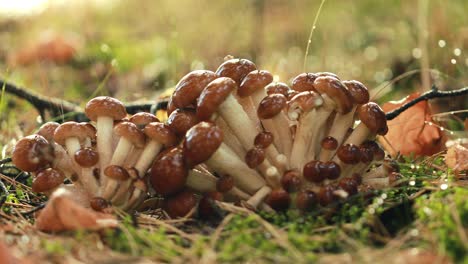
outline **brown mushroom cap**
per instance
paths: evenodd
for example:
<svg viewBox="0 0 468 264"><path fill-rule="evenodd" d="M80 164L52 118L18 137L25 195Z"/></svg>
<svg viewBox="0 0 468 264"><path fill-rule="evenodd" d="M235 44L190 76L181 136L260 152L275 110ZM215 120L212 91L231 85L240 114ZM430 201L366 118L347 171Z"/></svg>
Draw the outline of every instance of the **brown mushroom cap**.
<svg viewBox="0 0 468 264"><path fill-rule="evenodd" d="M238 95L241 97L245 97L249 96L258 90L264 89L267 85L273 81L273 77L271 73L265 70L254 70L247 74L240 85L238 91Z"/></svg>
<svg viewBox="0 0 468 264"><path fill-rule="evenodd" d="M12 153L12 161L15 166L20 169L27 172L31 172L36 171L48 165L53 161L54 157L54 152L52 147L47 140L43 137L39 135L30 135L23 138L18 141L15 146Z"/></svg>
<svg viewBox="0 0 468 264"><path fill-rule="evenodd" d="M303 170L303 175L306 180L317 183L322 182L326 177L325 172L324 174L325 167L325 163L322 162L317 160L313 160L305 164Z"/></svg>
<svg viewBox="0 0 468 264"><path fill-rule="evenodd" d="M146 140L145 135L134 123L128 122L122 122L114 126L114 132L115 134L128 140L136 147L138 148L142 148L145 146L145 142Z"/></svg>
<svg viewBox="0 0 468 264"><path fill-rule="evenodd" d="M196 165L208 160L219 147L223 140L223 131L218 127L212 123L204 122L200 122L187 131L183 145L183 151L185 160L185 164L190 168L194 167Z"/></svg>
<svg viewBox="0 0 468 264"><path fill-rule="evenodd" d="M182 78L177 85L171 99L173 105L177 108L183 108L187 107L196 103L196 100L207 84L217 78L216 74L214 72L206 70L197 70L189 73Z"/></svg>
<svg viewBox="0 0 468 264"><path fill-rule="evenodd" d="M311 91L306 91L297 94L290 99L287 104L288 104L287 109L288 115L292 120L293 118L292 114L296 112L297 113L299 113L308 112L317 107L323 104L323 98L319 95L321 94Z"/></svg>
<svg viewBox="0 0 468 264"><path fill-rule="evenodd" d="M144 132L146 136L153 140L155 140L164 145L167 147L177 144L177 138L173 131L165 124L158 122L153 122L148 124L147 124L145 128L144 127Z"/></svg>
<svg viewBox="0 0 468 264"><path fill-rule="evenodd" d="M339 178L341 171L341 167L336 163L332 161L328 161L324 163L324 166L322 170L320 171L324 174L327 179L334 180L338 178Z"/></svg>
<svg viewBox="0 0 468 264"><path fill-rule="evenodd" d="M104 211L111 206L109 202L105 199L101 197L92 197L94 198L90 199L90 204L91 208L95 210L95 211L102 212Z"/></svg>
<svg viewBox="0 0 468 264"><path fill-rule="evenodd" d="M350 93L352 97L353 102L356 104L364 104L368 102L369 102L369 93L367 88L360 82L355 80L351 80L349 81L343 81L342 83L346 86Z"/></svg>
<svg viewBox="0 0 468 264"><path fill-rule="evenodd" d="M75 161L82 167L89 168L97 164L99 160L99 153L91 148L82 148L75 153L74 156Z"/></svg>
<svg viewBox="0 0 468 264"><path fill-rule="evenodd" d="M359 148L359 147L353 144L346 144L341 146L340 146L337 151L337 155L341 161L347 164L356 164L360 162L361 158L361 152Z"/></svg>
<svg viewBox="0 0 468 264"><path fill-rule="evenodd" d="M254 145L265 149L266 148L273 143L274 137L272 133L267 131L263 131L258 134L257 135L254 140Z"/></svg>
<svg viewBox="0 0 468 264"><path fill-rule="evenodd" d="M316 194L313 191L309 190L303 190L298 193L296 197L296 207L300 210L304 212L307 212L312 210L317 206L318 202L318 198Z"/></svg>
<svg viewBox="0 0 468 264"><path fill-rule="evenodd" d="M335 102L336 106L337 112L341 114L345 114L351 111L353 107L353 103L351 94L343 83L337 79L333 77L329 76L323 76L315 79L314 84L315 89L321 94L325 94L329 97Z"/></svg>
<svg viewBox="0 0 468 264"><path fill-rule="evenodd" d="M32 185L32 191L35 192L41 193L42 192L47 192L52 190L56 188L62 184L65 178L64 174L60 171L52 168L46 168L48 169L41 170L37 173L33 180Z"/></svg>
<svg viewBox="0 0 468 264"><path fill-rule="evenodd" d="M171 96L168 101L167 108L166 106L167 115L169 115L178 108L174 105L173 100L173 96Z"/></svg>
<svg viewBox="0 0 468 264"><path fill-rule="evenodd" d="M262 148L258 147L254 147L247 152L245 156L245 161L248 166L249 167L253 169L260 165L265 159L265 150Z"/></svg>
<svg viewBox="0 0 468 264"><path fill-rule="evenodd" d="M290 87L286 84L281 82L273 82L264 87L268 95L273 94L281 94L285 96L288 99L291 91Z"/></svg>
<svg viewBox="0 0 468 264"><path fill-rule="evenodd" d="M166 196L174 194L184 189L185 184L188 174L188 168L185 166L184 161L183 152L181 148L173 148L169 150L162 153L154 163L151 170L150 178L150 182L156 192L161 195Z"/></svg>
<svg viewBox="0 0 468 264"><path fill-rule="evenodd" d="M119 120L124 118L127 114L125 107L122 102L114 98L106 96L100 96L92 99L88 102L85 109L85 113L88 118L93 121L96 121L98 116L107 116L112 118L115 120Z"/></svg>
<svg viewBox="0 0 468 264"><path fill-rule="evenodd" d="M129 118L129 122L133 123L134 124L140 129L144 129L144 127L148 124L152 122L160 122L158 118L154 115L150 113L146 112L140 112L133 115Z"/></svg>
<svg viewBox="0 0 468 264"><path fill-rule="evenodd" d="M69 121L62 124L55 130L54 137L55 142L56 142L61 145L65 145L66 139L73 137L77 137L80 141L84 141L87 138L95 138L95 134L93 130L89 127L73 121Z"/></svg>
<svg viewBox="0 0 468 264"><path fill-rule="evenodd" d="M126 169L123 167L115 165L111 165L107 167L106 167L104 171L104 174L108 177L115 180L120 181L124 181L130 178L130 176Z"/></svg>
<svg viewBox="0 0 468 264"><path fill-rule="evenodd" d="M370 148L365 146L366 145L361 144L359 147L361 154L360 152L361 159L360 159L362 163L367 163L365 164L371 163L374 158L374 154L373 149Z"/></svg>
<svg viewBox="0 0 468 264"><path fill-rule="evenodd" d="M266 96L260 103L257 109L257 114L260 119L270 119L276 116L277 115L286 107L287 103L287 99L284 95L280 94L273 94Z"/></svg>
<svg viewBox="0 0 468 264"><path fill-rule="evenodd" d="M289 170L284 173L281 179L281 184L284 190L288 192L294 192L298 191L302 183L299 171L295 170Z"/></svg>
<svg viewBox="0 0 468 264"><path fill-rule="evenodd" d="M388 131L386 116L382 109L381 109L379 105L373 102L368 103L364 104L357 108L357 111L359 118L367 127L372 133L381 135L385 135Z"/></svg>
<svg viewBox="0 0 468 264"><path fill-rule="evenodd" d="M317 77L318 77L316 74L312 73L302 73L295 77L292 82L292 89L299 92L309 91L313 91L316 92L315 88L314 87L314 82Z"/></svg>
<svg viewBox="0 0 468 264"><path fill-rule="evenodd" d="M338 143L336 139L334 137L328 136L324 138L323 138L321 142L321 146L323 149L330 150L334 150L338 147Z"/></svg>
<svg viewBox="0 0 468 264"><path fill-rule="evenodd" d="M322 187L321 187L318 193L318 196L320 204L323 206L329 205L337 200L337 196L333 193L336 189L336 187L332 185L326 185Z"/></svg>
<svg viewBox="0 0 468 264"><path fill-rule="evenodd" d="M216 188L218 192L224 193L230 191L234 186L234 179L232 176L228 175L224 175L219 178L218 179L216 183Z"/></svg>
<svg viewBox="0 0 468 264"><path fill-rule="evenodd" d="M345 191L350 195L352 195L357 194L358 190L358 186L359 184L357 180L355 178L351 177L347 177L340 180L338 186Z"/></svg>
<svg viewBox="0 0 468 264"><path fill-rule="evenodd" d="M289 193L282 189L274 189L269 195L266 199L265 202L273 208L274 210L279 211L286 211L289 207L291 203L291 198L289 194Z"/></svg>
<svg viewBox="0 0 468 264"><path fill-rule="evenodd" d="M231 93L233 91L237 89L237 84L233 79L225 77L220 77L209 83L202 92L198 100L197 107L197 117L201 120L209 120L212 115Z"/></svg>
<svg viewBox="0 0 468 264"><path fill-rule="evenodd" d="M47 141L52 142L53 140L54 133L56 129L56 128L60 126L60 124L56 122L47 122L41 126L37 132L37 134L43 136Z"/></svg>
<svg viewBox="0 0 468 264"><path fill-rule="evenodd" d="M332 77L339 80L341 79L339 78L338 75L335 74L330 72L317 72L314 74L318 77L320 77L327 76Z"/></svg>
<svg viewBox="0 0 468 264"><path fill-rule="evenodd" d="M170 217L174 218L179 217L183 217L187 215L191 210L193 208L196 206L197 200L194 193L190 191L186 190L185 190L173 196L168 198L167 199L164 208L167 213L168 213Z"/></svg>
<svg viewBox="0 0 468 264"><path fill-rule="evenodd" d="M256 65L249 60L245 59L231 59L224 62L220 65L216 71L216 74L221 77L228 77L232 79L239 85L241 84L244 77L248 75L252 71L256 70Z"/></svg>
<svg viewBox="0 0 468 264"><path fill-rule="evenodd" d="M223 194L219 192L215 191L204 193L198 205L198 213L201 218L205 219L209 219L214 217L217 216L217 212L214 206L214 201L222 201L223 199Z"/></svg>
<svg viewBox="0 0 468 264"><path fill-rule="evenodd" d="M186 132L193 126L199 122L198 118L197 118L195 110L191 109L177 109L171 113L166 122L167 124L170 128L176 135L180 137L185 135Z"/></svg>

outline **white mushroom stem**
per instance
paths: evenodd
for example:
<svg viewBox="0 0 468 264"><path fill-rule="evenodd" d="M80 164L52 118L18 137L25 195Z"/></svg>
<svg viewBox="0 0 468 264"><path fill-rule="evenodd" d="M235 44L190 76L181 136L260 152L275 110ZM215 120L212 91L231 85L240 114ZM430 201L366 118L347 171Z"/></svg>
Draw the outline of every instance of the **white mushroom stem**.
<svg viewBox="0 0 468 264"><path fill-rule="evenodd" d="M222 118L218 116L216 119L216 124L223 132L223 142L233 150L239 157L243 157L246 155L246 151L242 145L239 140L231 129Z"/></svg>
<svg viewBox="0 0 468 264"><path fill-rule="evenodd" d="M259 189L266 184L262 177L254 170L250 169L245 163L245 162L238 157L228 146L222 143L218 149L215 152L205 163L211 168L215 171L222 174L228 174L232 176L235 182L236 186L250 194L255 193Z"/></svg>
<svg viewBox="0 0 468 264"><path fill-rule="evenodd" d="M132 176L123 182L120 182L118 188L112 198L111 201L114 205L121 205L126 202L129 198L131 194L130 189L131 191L131 186L134 181L138 179L138 175L135 174L137 173L131 173L131 170L128 170L130 176Z"/></svg>
<svg viewBox="0 0 468 264"><path fill-rule="evenodd" d="M137 162L143 151L143 148L136 148L134 147L130 152L130 153L124 163L124 167L130 167L128 168L134 167Z"/></svg>
<svg viewBox="0 0 468 264"><path fill-rule="evenodd" d="M114 179L108 178L104 185L100 187L102 191L101 195L104 199L109 200L113 197L117 190L119 186L120 185L124 183L124 181L118 181ZM104 175L104 177L108 177L106 176Z"/></svg>
<svg viewBox="0 0 468 264"><path fill-rule="evenodd" d="M242 145L246 151L250 149L254 142L256 135L261 131L258 131L253 122L249 119L247 115L243 110L241 106L233 96L229 95L223 103L222 102L218 109L218 112L223 119L237 137ZM267 159L271 162L276 165L275 159L279 152L273 152L270 148L266 148L266 153Z"/></svg>
<svg viewBox="0 0 468 264"><path fill-rule="evenodd" d="M86 182L85 184L89 189L89 194L94 195L98 194L100 187L100 185L98 181L94 175L93 171L95 167L90 167L92 168L82 168L81 171L81 175L82 181ZM84 142L84 147L90 148L92 146L91 139L87 137Z"/></svg>
<svg viewBox="0 0 468 264"><path fill-rule="evenodd" d="M111 165L115 165L122 166L131 151L133 144L130 140L124 137L120 137L120 138L112 156L110 163Z"/></svg>
<svg viewBox="0 0 468 264"><path fill-rule="evenodd" d="M280 187L281 185L280 180L281 182L281 176L277 168L273 166L265 159L258 167L261 173L269 184L270 186L275 187Z"/></svg>
<svg viewBox="0 0 468 264"><path fill-rule="evenodd" d="M236 98L238 102L242 107L244 111L245 111L247 115L252 121L255 125L258 131L260 131L262 130L261 125L261 123L257 115L257 109L255 108L251 98L249 97L244 97L236 96Z"/></svg>
<svg viewBox="0 0 468 264"><path fill-rule="evenodd" d="M341 114L337 113L335 117L328 136L333 137L337 142L337 148L342 144L345 139L348 129L353 127L355 118L354 119L355 113L355 107L352 111L346 114ZM336 149L334 150L321 149L320 153L319 158L322 162L328 161L335 155Z"/></svg>
<svg viewBox="0 0 468 264"><path fill-rule="evenodd" d="M113 132L113 123L114 121L112 117L104 116L98 116L96 121L97 139L97 148L99 156L99 160L101 175L100 180L101 178L101 186L106 180L107 182L107 177L104 176L104 170L110 163L112 156Z"/></svg>
<svg viewBox="0 0 468 264"><path fill-rule="evenodd" d="M139 188L134 188L129 198L125 203L120 206L122 209L126 211L133 208L133 209L137 207L143 202L146 197L146 192L142 190Z"/></svg>
<svg viewBox="0 0 468 264"><path fill-rule="evenodd" d="M319 134L324 129L324 125L328 118L331 112L321 107L308 112L303 114L297 127L296 133L293 144L291 153L290 160L291 167L301 170L306 162L315 158L315 153L308 153L310 148L315 146L320 143Z"/></svg>
<svg viewBox="0 0 468 264"><path fill-rule="evenodd" d="M259 190L249 199L248 199L246 203L255 209L257 208L260 203L262 203L265 198L270 194L272 190L271 188L267 186L264 186Z"/></svg>
<svg viewBox="0 0 468 264"><path fill-rule="evenodd" d="M371 132L363 122L360 122L343 144L353 144L358 146L371 137L372 133Z"/></svg>
<svg viewBox="0 0 468 264"><path fill-rule="evenodd" d="M80 172L80 168L78 166L73 160L62 146L56 143L53 144L54 154L55 157L51 166L60 170L65 174L66 178L70 179L71 181L71 175L73 174L77 174Z"/></svg>
<svg viewBox="0 0 468 264"><path fill-rule="evenodd" d="M135 163L135 168L138 172L139 177L142 178L151 165L151 164L162 148L163 146L162 144L155 140L150 140L150 141L144 148L136 164Z"/></svg>
<svg viewBox="0 0 468 264"><path fill-rule="evenodd" d="M197 170L190 170L186 182L186 186L199 192L205 192L216 191L217 178L215 176L201 172ZM235 186L231 190L227 192L227 194L246 200L251 196Z"/></svg>

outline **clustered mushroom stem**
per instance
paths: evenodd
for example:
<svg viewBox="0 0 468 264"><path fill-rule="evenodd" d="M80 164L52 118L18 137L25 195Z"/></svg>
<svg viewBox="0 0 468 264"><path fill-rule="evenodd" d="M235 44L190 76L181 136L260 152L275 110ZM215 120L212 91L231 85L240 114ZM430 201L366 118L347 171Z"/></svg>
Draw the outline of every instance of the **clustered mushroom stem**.
<svg viewBox="0 0 468 264"><path fill-rule="evenodd" d="M359 145L361 144L371 136L371 132L364 123L360 122L357 126L343 144L350 144Z"/></svg>
<svg viewBox="0 0 468 264"><path fill-rule="evenodd" d="M139 159L135 165L135 168L138 172L139 177L142 178L150 166L153 160L157 155L163 146L162 145L162 144L155 140L151 140L145 147L142 152L139 158Z"/></svg>
<svg viewBox="0 0 468 264"><path fill-rule="evenodd" d="M101 175L104 175L104 170L110 163L112 156L113 134L113 124L114 120L112 117L104 116L98 116L96 121L97 139L97 148L99 155L99 160ZM101 184L103 186L107 179L108 178L103 176L99 179L101 179Z"/></svg>
<svg viewBox="0 0 468 264"><path fill-rule="evenodd" d="M124 167L130 167L128 168L134 167L136 163L141 155L143 151L143 148L138 148L134 147L130 152L127 158L124 163Z"/></svg>
<svg viewBox="0 0 468 264"><path fill-rule="evenodd" d="M352 127L354 123L355 107L352 111L346 114L341 114L337 113L335 117L328 136L333 137L337 142L337 147L341 146L341 145L345 139L348 129ZM331 159L335 154L337 150L330 150L322 149L320 152L319 159L322 161L327 161Z"/></svg>
<svg viewBox="0 0 468 264"><path fill-rule="evenodd" d="M262 203L265 199L271 192L272 190L271 188L267 186L264 186L259 190L249 199L248 199L246 203L250 206L256 209L260 203Z"/></svg>
<svg viewBox="0 0 468 264"><path fill-rule="evenodd" d="M133 144L131 141L124 137L120 137L116 148L115 149L111 159L110 164L120 166L124 164L125 160L131 151Z"/></svg>
<svg viewBox="0 0 468 264"><path fill-rule="evenodd" d="M250 119L254 123L257 130L257 131L261 131L261 123L257 115L256 109L254 106L250 97L243 97L237 96L236 98L238 102L242 107L245 112Z"/></svg>
<svg viewBox="0 0 468 264"><path fill-rule="evenodd" d="M246 153L246 151L236 136L231 129L222 118L218 116L216 119L216 123L223 131L224 136L223 139L224 143L228 146L240 157L244 157Z"/></svg>
<svg viewBox="0 0 468 264"><path fill-rule="evenodd" d="M238 156L223 143L222 143L218 149L215 152L205 163L215 171L222 174L228 174L232 176L236 182L236 186L239 186L239 188L251 194L255 192L259 189L266 184L262 177L254 170L250 169Z"/></svg>

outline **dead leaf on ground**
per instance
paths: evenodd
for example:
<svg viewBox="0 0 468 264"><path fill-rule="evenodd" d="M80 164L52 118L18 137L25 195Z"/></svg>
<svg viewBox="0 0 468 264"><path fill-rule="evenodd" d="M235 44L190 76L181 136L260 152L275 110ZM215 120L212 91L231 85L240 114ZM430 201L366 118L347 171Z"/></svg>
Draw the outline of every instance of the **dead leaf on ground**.
<svg viewBox="0 0 468 264"><path fill-rule="evenodd" d="M426 156L434 154L441 151L445 148L445 138L443 133L438 126L429 124L435 124L431 117L431 110L427 101L422 101L411 107L392 120L388 121L388 126L389 130L384 139L379 140L386 150L394 157L399 152L403 155L409 155L413 153L417 156ZM414 93L399 101L393 101L385 103L382 108L385 112L389 112L418 97L420 93Z"/></svg>
<svg viewBox="0 0 468 264"><path fill-rule="evenodd" d="M453 169L453 170L458 172L468 170L468 149L463 146L459 144L456 144L448 148L447 153L445 157L445 162L449 168Z"/></svg>
<svg viewBox="0 0 468 264"><path fill-rule="evenodd" d="M51 196L45 208L41 212L36 220L36 228L42 231L53 231L55 232L60 231L86 229L91 230L97 230L112 227L117 227L118 223L116 219L113 215L97 212L89 208L86 208L76 201L73 197L75 195L72 191L62 188L58 188Z"/></svg>

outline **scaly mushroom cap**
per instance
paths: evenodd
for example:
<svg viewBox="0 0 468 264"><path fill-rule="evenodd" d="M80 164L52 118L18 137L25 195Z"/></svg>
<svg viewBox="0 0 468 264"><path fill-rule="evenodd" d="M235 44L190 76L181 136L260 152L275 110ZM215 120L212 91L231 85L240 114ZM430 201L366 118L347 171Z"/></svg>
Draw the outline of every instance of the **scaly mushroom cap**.
<svg viewBox="0 0 468 264"><path fill-rule="evenodd" d="M381 109L379 105L373 102L370 102L365 104L358 107L357 111L359 118L367 127L372 133L381 135L385 135L388 131L386 116L382 109Z"/></svg>
<svg viewBox="0 0 468 264"><path fill-rule="evenodd" d="M317 72L314 74L318 77L316 78L326 76L335 78L336 79L340 80L340 77L339 79L338 75L335 74L330 72Z"/></svg>
<svg viewBox="0 0 468 264"><path fill-rule="evenodd" d="M151 171L150 178L150 182L154 189L157 193L165 196L174 194L184 189L185 184L188 174L188 169L185 165L184 161L183 152L181 148L173 148L160 154L158 158L153 164Z"/></svg>
<svg viewBox="0 0 468 264"><path fill-rule="evenodd" d="M183 77L176 86L176 87L171 100L173 105L177 108L185 108L196 103L196 100L207 84L217 78L217 76L214 72L206 70L197 70L191 72Z"/></svg>
<svg viewBox="0 0 468 264"><path fill-rule="evenodd" d="M115 126L114 125L114 130L115 134L128 140L135 146L138 148L142 148L145 146L145 142L146 140L145 135L134 123L128 122L120 122L120 123Z"/></svg>
<svg viewBox="0 0 468 264"><path fill-rule="evenodd" d="M263 89L265 89L268 95L273 94L283 94L288 99L291 91L290 87L286 84L281 82L274 82L269 84Z"/></svg>
<svg viewBox="0 0 468 264"><path fill-rule="evenodd" d="M125 107L122 102L114 98L106 96L100 96L92 99L88 102L85 109L85 113L88 118L93 121L96 121L98 116L104 116L111 117L115 120L119 120L124 118L127 114Z"/></svg>
<svg viewBox="0 0 468 264"><path fill-rule="evenodd" d="M46 168L48 169L40 170L33 179L32 186L32 191L35 192L41 193L42 192L47 192L52 190L56 188L63 183L63 182L65 178L64 174L60 171L52 168Z"/></svg>
<svg viewBox="0 0 468 264"><path fill-rule="evenodd" d="M369 102L369 93L367 88L360 82L355 80L351 80L349 81L343 81L342 83L346 86L350 93L355 104L364 104L368 102Z"/></svg>
<svg viewBox="0 0 468 264"><path fill-rule="evenodd" d="M360 162L361 158L361 152L359 148L359 147L353 144L346 144L341 146L340 146L337 151L337 155L341 161L347 164L356 164Z"/></svg>
<svg viewBox="0 0 468 264"><path fill-rule="evenodd" d="M99 160L99 155L97 151L96 151L91 148L82 148L75 153L74 156L75 161L82 167L87 168L89 168L97 164Z"/></svg>
<svg viewBox="0 0 468 264"><path fill-rule="evenodd" d="M53 161L54 157L54 152L52 147L47 140L43 137L39 135L30 135L23 138L18 141L15 146L12 153L12 162L20 169L27 172L33 172L38 170L48 165Z"/></svg>
<svg viewBox="0 0 468 264"><path fill-rule="evenodd" d="M186 216L191 210L193 208L196 206L197 200L194 193L193 192L188 190L185 190L167 199L164 207L165 211L169 214L169 216L173 218Z"/></svg>
<svg viewBox="0 0 468 264"><path fill-rule="evenodd" d="M144 127L148 124L152 122L160 122L160 120L154 115L150 113L144 112L140 112L133 115L129 118L129 122L133 123L134 124L140 129L144 129Z"/></svg>
<svg viewBox="0 0 468 264"><path fill-rule="evenodd" d="M104 174L108 177L117 181L124 181L130 178L130 176L126 169L123 167L116 165L111 165L107 167L106 167L104 171Z"/></svg>
<svg viewBox="0 0 468 264"><path fill-rule="evenodd" d="M202 92L198 100L197 107L197 117L201 120L209 120L212 115L218 108L220 104L224 102L226 98L230 95L232 91L236 90L238 86L234 80L230 78L224 77L220 77L209 83Z"/></svg>
<svg viewBox="0 0 468 264"><path fill-rule="evenodd" d="M230 191L234 186L234 179L232 176L228 175L224 175L217 179L216 185L216 189L218 192L225 193Z"/></svg>
<svg viewBox="0 0 468 264"><path fill-rule="evenodd" d="M341 114L345 114L351 111L353 107L353 103L351 94L343 83L337 79L333 77L329 76L322 76L315 79L314 84L315 89L321 94L325 94L335 102L337 110L337 112Z"/></svg>
<svg viewBox="0 0 468 264"><path fill-rule="evenodd" d="M187 167L191 168L209 159L219 147L223 140L223 131L218 127L212 123L204 122L200 122L187 131L183 145L183 150L185 161Z"/></svg>
<svg viewBox="0 0 468 264"><path fill-rule="evenodd" d="M314 191L308 190L303 190L298 193L296 197L296 207L300 210L304 212L307 212L312 210L316 207L318 203L318 198Z"/></svg>
<svg viewBox="0 0 468 264"><path fill-rule="evenodd" d="M277 115L286 107L287 103L287 99L284 95L280 94L273 94L266 96L260 103L257 109L257 114L260 119L270 119L276 116Z"/></svg>
<svg viewBox="0 0 468 264"><path fill-rule="evenodd" d="M86 139L87 137L91 138L95 138L97 136L96 135L90 128L73 121L69 121L62 124L56 129L55 128L54 139L57 144L64 145L67 138L75 137L79 139L78 140L82 141Z"/></svg>
<svg viewBox="0 0 468 264"><path fill-rule="evenodd" d="M241 84L239 87L238 91L238 95L241 97L245 97L249 96L259 89L264 89L265 85L266 86L273 81L273 77L271 73L265 70L254 70L247 74L243 79Z"/></svg>
<svg viewBox="0 0 468 264"><path fill-rule="evenodd" d="M239 85L241 84L244 77L248 75L252 71L256 70L256 65L249 60L245 59L231 59L224 62L220 65L216 71L216 74L221 77L228 77L232 79Z"/></svg>
<svg viewBox="0 0 468 264"><path fill-rule="evenodd" d="M291 120L296 120L301 113L308 112L317 107L323 104L323 99L320 94L312 91L306 91L297 94L293 97L288 102L287 110L288 116Z"/></svg>
<svg viewBox="0 0 468 264"><path fill-rule="evenodd" d="M176 135L180 137L184 136L187 131L192 127L199 122L198 118L197 118L195 110L191 109L177 109L171 113L166 122L169 127Z"/></svg>
<svg viewBox="0 0 468 264"><path fill-rule="evenodd" d="M258 147L254 147L247 152L245 156L245 161L248 166L249 167L253 169L260 165L265 159L265 150L262 148Z"/></svg>
<svg viewBox="0 0 468 264"><path fill-rule="evenodd" d="M56 122L47 122L41 126L37 132L37 134L43 136L47 141L52 142L53 142L53 138L56 128L60 126L60 124Z"/></svg>
<svg viewBox="0 0 468 264"><path fill-rule="evenodd" d="M267 131L263 131L258 134L257 135L254 140L254 145L258 147L264 148L264 149L271 145L273 143L274 137L272 133Z"/></svg>
<svg viewBox="0 0 468 264"><path fill-rule="evenodd" d="M313 91L316 92L315 88L314 87L314 82L317 77L318 77L316 74L312 73L302 73L295 77L292 82L292 89L299 92L309 91Z"/></svg>
<svg viewBox="0 0 468 264"><path fill-rule="evenodd" d="M85 132L87 138L88 137L92 140L96 140L96 136L97 130L94 125L90 124L92 123L80 122L79 125L83 127L83 128Z"/></svg>
<svg viewBox="0 0 468 264"><path fill-rule="evenodd" d="M154 122L147 124L145 128L144 127L144 132L150 139L155 140L167 147L173 146L173 145L177 144L177 138L173 131L166 125L162 123L158 122Z"/></svg>

